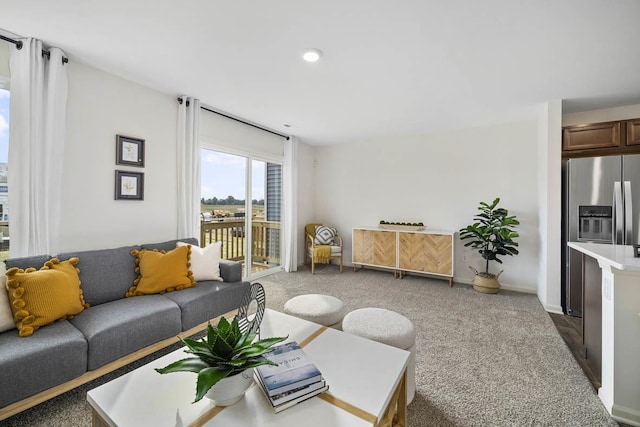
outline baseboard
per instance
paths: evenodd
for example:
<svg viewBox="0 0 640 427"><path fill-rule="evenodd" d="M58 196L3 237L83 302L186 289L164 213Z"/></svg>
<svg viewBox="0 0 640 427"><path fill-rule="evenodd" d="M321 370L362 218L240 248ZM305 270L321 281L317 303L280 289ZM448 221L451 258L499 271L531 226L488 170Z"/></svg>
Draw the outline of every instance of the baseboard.
<svg viewBox="0 0 640 427"><path fill-rule="evenodd" d="M614 419L620 422L634 426L640 426L640 411L630 408L614 404L611 410L611 414Z"/></svg>
<svg viewBox="0 0 640 427"><path fill-rule="evenodd" d="M537 294L537 289L532 289L519 287L513 285L500 283L500 289L530 294ZM464 279L454 278L454 283L458 284L457 283L469 285L473 285L473 280L468 279Z"/></svg>
<svg viewBox="0 0 640 427"><path fill-rule="evenodd" d="M564 314L563 310L561 306L553 305L543 305L544 310L550 313L561 314L561 315Z"/></svg>

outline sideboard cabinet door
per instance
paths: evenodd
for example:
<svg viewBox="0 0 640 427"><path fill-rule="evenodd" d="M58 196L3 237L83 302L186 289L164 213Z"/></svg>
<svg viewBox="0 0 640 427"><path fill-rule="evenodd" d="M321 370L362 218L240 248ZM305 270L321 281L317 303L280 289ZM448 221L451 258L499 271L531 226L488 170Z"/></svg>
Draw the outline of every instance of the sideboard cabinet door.
<svg viewBox="0 0 640 427"><path fill-rule="evenodd" d="M452 254L452 236L448 235L401 232L399 235L399 251L400 255L399 264L399 269L429 273L433 273L451 276L453 275Z"/></svg>
<svg viewBox="0 0 640 427"><path fill-rule="evenodd" d="M396 268L396 233L392 231L380 231L361 229L353 229L353 250L352 258L354 264L362 264L385 267Z"/></svg>

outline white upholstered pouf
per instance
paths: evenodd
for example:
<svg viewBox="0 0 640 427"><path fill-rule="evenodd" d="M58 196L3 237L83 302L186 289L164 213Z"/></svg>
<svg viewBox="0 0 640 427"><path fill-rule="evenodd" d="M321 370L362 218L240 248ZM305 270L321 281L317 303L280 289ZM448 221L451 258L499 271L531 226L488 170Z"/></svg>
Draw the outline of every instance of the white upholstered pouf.
<svg viewBox="0 0 640 427"><path fill-rule="evenodd" d="M407 404L413 400L415 393L415 356L416 352L415 341L415 332L414 327L411 321L405 317L395 312L386 309L378 308L363 308L348 313L344 318L342 324L343 331L352 334L408 351L410 352L407 368Z"/></svg>
<svg viewBox="0 0 640 427"><path fill-rule="evenodd" d="M332 296L317 294L308 294L294 297L287 301L284 306L284 313L316 323L337 329L341 329L341 323L346 311L343 302L339 299Z"/></svg>

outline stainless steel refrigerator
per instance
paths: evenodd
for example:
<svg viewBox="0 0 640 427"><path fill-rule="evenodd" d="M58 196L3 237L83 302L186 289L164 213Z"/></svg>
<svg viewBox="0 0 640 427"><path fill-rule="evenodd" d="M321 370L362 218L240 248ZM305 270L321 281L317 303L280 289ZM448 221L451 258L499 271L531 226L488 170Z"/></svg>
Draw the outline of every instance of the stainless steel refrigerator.
<svg viewBox="0 0 640 427"><path fill-rule="evenodd" d="M581 255L567 247L566 241L591 242L626 245L637 244L640 240L640 155L624 155L570 159L565 163L563 173L563 246L565 251L563 264L564 306L566 313L575 316L582 316L582 268Z"/></svg>

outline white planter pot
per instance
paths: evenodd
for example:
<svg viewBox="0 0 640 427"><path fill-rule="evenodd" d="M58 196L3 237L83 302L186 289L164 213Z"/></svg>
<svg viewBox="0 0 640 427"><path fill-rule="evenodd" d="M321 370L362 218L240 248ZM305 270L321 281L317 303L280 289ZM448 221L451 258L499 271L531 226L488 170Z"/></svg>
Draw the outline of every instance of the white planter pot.
<svg viewBox="0 0 640 427"><path fill-rule="evenodd" d="M243 398L246 391L253 382L252 370L247 370L241 373L222 379L217 383L207 392L205 396L213 401L216 406L228 406L237 402Z"/></svg>

